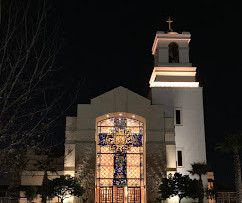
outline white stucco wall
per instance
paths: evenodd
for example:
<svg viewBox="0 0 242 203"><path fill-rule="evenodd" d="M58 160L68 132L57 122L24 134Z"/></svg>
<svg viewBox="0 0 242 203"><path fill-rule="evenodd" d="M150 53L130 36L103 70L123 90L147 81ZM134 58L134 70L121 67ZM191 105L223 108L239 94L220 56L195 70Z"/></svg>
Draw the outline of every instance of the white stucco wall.
<svg viewBox="0 0 242 203"><path fill-rule="evenodd" d="M183 174L189 174L188 170L192 169L191 168L191 164L195 162L206 162L206 148L205 143L204 120L203 106L202 91L202 87L196 88L152 88L152 104L164 104L165 117L174 117L174 108L180 108L182 113L182 125L175 126L175 136L176 148L184 148L184 167L178 167L177 171ZM208 184L205 176L204 178L204 184Z"/></svg>

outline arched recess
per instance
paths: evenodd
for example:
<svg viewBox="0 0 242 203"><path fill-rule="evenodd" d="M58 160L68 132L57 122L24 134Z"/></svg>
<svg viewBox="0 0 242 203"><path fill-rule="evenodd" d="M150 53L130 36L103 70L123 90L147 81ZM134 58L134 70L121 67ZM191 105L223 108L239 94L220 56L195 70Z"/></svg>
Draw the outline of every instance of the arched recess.
<svg viewBox="0 0 242 203"><path fill-rule="evenodd" d="M96 175L95 179L96 189L96 202L100 203L105 202L119 202L125 203L132 202L136 203L140 202L144 203L146 198L145 196L146 174L145 176L146 168L145 146L146 140L146 121L143 117L130 113L120 112L116 112L103 115L97 118L96 119Z"/></svg>
<svg viewBox="0 0 242 203"><path fill-rule="evenodd" d="M169 62L170 63L179 63L179 48L177 43L173 42L171 42L168 46Z"/></svg>

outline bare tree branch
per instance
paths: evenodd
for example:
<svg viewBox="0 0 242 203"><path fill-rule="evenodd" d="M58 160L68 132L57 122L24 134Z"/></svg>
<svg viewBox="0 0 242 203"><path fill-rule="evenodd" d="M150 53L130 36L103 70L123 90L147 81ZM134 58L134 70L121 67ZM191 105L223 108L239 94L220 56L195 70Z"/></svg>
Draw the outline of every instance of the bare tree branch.
<svg viewBox="0 0 242 203"><path fill-rule="evenodd" d="M59 108L62 100L68 89L62 84L56 84L52 81L54 76L62 67L57 60L61 49L60 26L60 20L56 18L55 26L49 24L49 16L53 12L55 1L40 0L32 1L31 0L21 1L8 0L1 2L0 9L0 27L0 105L0 165L5 167L4 170L8 172L18 170L13 166L18 166L20 170L24 169L17 164L10 164L10 161L5 162L7 156L9 159L19 153L26 152L26 148L36 145L40 145L44 143L47 137L53 133L54 126L56 122L72 104L62 109ZM21 171L17 171L15 175L19 175Z"/></svg>

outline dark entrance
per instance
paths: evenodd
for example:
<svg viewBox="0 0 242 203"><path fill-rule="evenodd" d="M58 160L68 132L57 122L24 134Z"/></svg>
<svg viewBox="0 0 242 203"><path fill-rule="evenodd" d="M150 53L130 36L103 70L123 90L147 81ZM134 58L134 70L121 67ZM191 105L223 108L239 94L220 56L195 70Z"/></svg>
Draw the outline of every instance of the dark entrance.
<svg viewBox="0 0 242 203"><path fill-rule="evenodd" d="M100 201L98 202L103 203L112 203L113 201L113 188L111 187L103 187L105 188L100 188Z"/></svg>
<svg viewBox="0 0 242 203"><path fill-rule="evenodd" d="M134 188L128 188L128 202L131 203L140 203L141 201L141 192L140 188L132 187Z"/></svg>
<svg viewBox="0 0 242 203"><path fill-rule="evenodd" d="M100 187L99 202L100 203L139 203L141 202L141 189L138 187L132 187L128 188L128 192L126 202L125 199L125 192L123 187L102 187L101 189Z"/></svg>

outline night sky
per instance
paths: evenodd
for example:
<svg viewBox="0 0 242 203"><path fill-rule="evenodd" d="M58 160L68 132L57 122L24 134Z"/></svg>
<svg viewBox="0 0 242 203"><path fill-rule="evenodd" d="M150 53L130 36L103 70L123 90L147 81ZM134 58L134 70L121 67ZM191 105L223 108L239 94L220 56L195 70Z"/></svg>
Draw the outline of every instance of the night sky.
<svg viewBox="0 0 242 203"><path fill-rule="evenodd" d="M242 129L241 90L241 78L240 69L242 68L241 33L239 25L241 24L239 5L222 2L218 5L212 1L175 1L152 0L148 1L100 0L85 0L80 1L63 1L60 6L63 22L64 38L63 36L64 51L62 59L65 64L62 74L64 80L71 83L81 85L77 103L89 103L90 99L121 85L145 97L149 94L149 81L153 68L153 57L151 53L152 44L157 31L168 31L168 24L164 21L170 16L174 22L172 26L173 30L178 32L185 31L190 31L192 35L191 45L191 59L193 66L197 66L197 79L203 87L204 95L205 119L207 150L207 160L215 174L216 181L220 187L231 187L233 183L233 173L232 156L214 150L215 144L223 139L226 134L237 131ZM70 111L67 115L72 115L74 111Z"/></svg>

